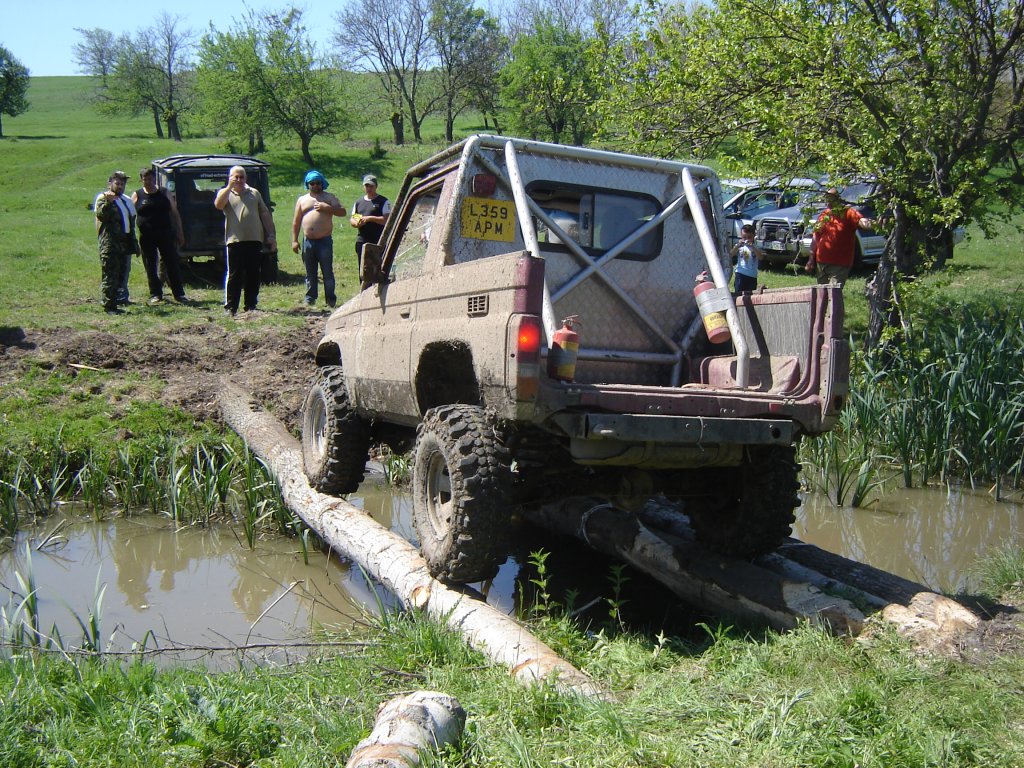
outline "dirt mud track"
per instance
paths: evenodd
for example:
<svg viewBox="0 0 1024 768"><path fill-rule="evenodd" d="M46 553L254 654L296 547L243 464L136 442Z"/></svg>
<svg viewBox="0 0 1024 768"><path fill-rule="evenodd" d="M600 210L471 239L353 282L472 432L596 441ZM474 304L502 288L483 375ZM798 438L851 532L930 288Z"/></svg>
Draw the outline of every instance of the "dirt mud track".
<svg viewBox="0 0 1024 768"><path fill-rule="evenodd" d="M179 407L193 414L197 420L220 420L217 395L222 377L227 376L253 394L257 401L296 431L298 412L314 367L313 352L323 331L324 317L309 316L301 327L285 330L250 321L240 322L239 327L227 328L209 321L178 329L166 329L151 337L134 334L126 337L112 332L59 329L38 330L0 327L0 384L16 380L30 364L73 373L83 366L110 370L116 378L135 376L157 383L151 388L156 398L165 405Z"/></svg>

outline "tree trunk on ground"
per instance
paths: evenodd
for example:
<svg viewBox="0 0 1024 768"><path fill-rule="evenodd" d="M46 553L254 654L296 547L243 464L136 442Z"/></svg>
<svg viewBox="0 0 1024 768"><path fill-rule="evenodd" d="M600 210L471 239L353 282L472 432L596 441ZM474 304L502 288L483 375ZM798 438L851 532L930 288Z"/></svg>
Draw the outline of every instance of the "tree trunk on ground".
<svg viewBox="0 0 1024 768"><path fill-rule="evenodd" d="M590 696L606 695L595 682L561 658L510 617L466 593L450 589L430 576L425 562L413 546L380 525L361 510L341 499L321 494L310 487L304 472L300 445L280 421L268 414L254 410L248 394L232 383L224 382L219 399L225 422L242 436L249 448L266 463L278 482L286 505L335 550L353 560L397 596L407 609L417 608L462 634L469 644L496 662L506 665L517 680L526 684L548 679L560 690Z"/></svg>
<svg viewBox="0 0 1024 768"><path fill-rule="evenodd" d="M354 748L345 768L411 768L420 764L419 755L426 752L435 752L445 745L459 743L466 720L466 713L456 698L442 693L426 691L418 691L392 700L380 706L372 733Z"/></svg>
<svg viewBox="0 0 1024 768"><path fill-rule="evenodd" d="M774 553L746 562L711 552L696 544L692 530L678 505L651 501L635 515L595 498L576 498L524 512L529 519L541 525L581 539L598 550L623 560L661 582L686 601L726 614L764 622L779 629L791 629L803 620L821 624L836 633L859 634L877 618L896 625L897 631L911 639L919 648L935 652L956 653L964 637L979 626L980 619L960 603L929 591L926 587L862 563L858 563L793 539Z"/></svg>

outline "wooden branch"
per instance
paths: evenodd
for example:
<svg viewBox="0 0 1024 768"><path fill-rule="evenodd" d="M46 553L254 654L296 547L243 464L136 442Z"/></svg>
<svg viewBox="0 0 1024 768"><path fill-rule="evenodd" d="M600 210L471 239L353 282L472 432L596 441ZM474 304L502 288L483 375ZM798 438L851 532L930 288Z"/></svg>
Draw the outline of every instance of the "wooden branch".
<svg viewBox="0 0 1024 768"><path fill-rule="evenodd" d="M457 743L461 738L466 719L466 713L456 698L442 693L427 691L417 691L411 694L393 699L380 706L372 733L353 749L345 768L409 768L420 765L419 754L438 750L445 745Z"/></svg>
<svg viewBox="0 0 1024 768"><path fill-rule="evenodd" d="M559 690L590 696L605 696L605 692L593 680L561 658L510 617L465 593L448 587L431 577L424 560L412 545L379 524L360 509L341 499L316 492L308 483L303 467L300 445L279 420L255 408L248 393L231 382L223 382L219 399L225 421L241 436L252 451L263 460L277 479L286 505L335 550L353 560L396 595L407 609L418 608L462 634L470 645L488 656L492 661L506 665L517 680L525 684L550 680Z"/></svg>

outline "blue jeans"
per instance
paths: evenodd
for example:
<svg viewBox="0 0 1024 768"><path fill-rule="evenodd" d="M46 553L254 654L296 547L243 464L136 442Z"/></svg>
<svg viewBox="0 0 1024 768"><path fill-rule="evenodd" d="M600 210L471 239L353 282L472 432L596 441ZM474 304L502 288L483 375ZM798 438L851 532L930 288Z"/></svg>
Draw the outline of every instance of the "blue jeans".
<svg viewBox="0 0 1024 768"><path fill-rule="evenodd" d="M328 305L332 306L336 303L335 282L333 267L333 237L329 235L315 240L305 239L302 248L302 258L306 271L305 282L306 291L304 300L308 304L314 304L318 293L317 271L319 266L323 278L325 299Z"/></svg>

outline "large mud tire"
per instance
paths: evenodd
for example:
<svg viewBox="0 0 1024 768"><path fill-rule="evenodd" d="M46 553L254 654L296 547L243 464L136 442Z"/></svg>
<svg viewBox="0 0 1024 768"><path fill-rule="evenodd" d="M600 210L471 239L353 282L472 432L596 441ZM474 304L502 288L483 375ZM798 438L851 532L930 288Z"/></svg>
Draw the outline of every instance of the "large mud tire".
<svg viewBox="0 0 1024 768"><path fill-rule="evenodd" d="M723 478L729 485L725 495L718 497L718 503L705 503L701 500L691 505L687 510L698 541L714 551L738 557L749 558L775 550L791 533L795 517L794 510L800 504L798 478L800 467L795 458L795 448L791 446L748 447L744 463Z"/></svg>
<svg viewBox="0 0 1024 768"><path fill-rule="evenodd" d="M414 453L413 476L413 519L420 544L420 550L433 576L448 583L461 584L484 580L494 576L507 554L507 531L510 520L510 497L511 474L508 454L494 422L481 408L467 405L448 405L428 410L419 428Z"/></svg>
<svg viewBox="0 0 1024 768"><path fill-rule="evenodd" d="M349 401L342 368L338 366L326 366L317 370L301 409L302 445L304 468L311 485L320 492L335 495L351 493L357 489L364 476L369 444L369 432L367 423L354 413Z"/></svg>

